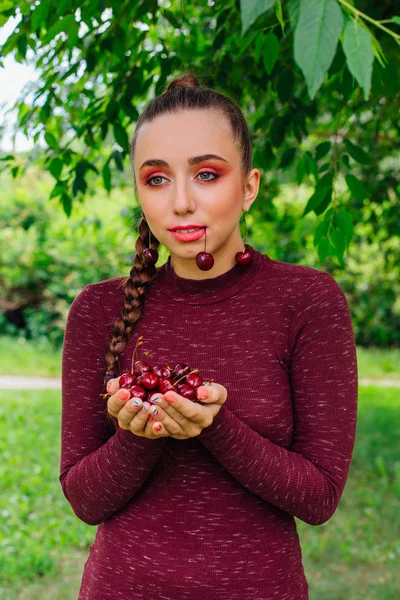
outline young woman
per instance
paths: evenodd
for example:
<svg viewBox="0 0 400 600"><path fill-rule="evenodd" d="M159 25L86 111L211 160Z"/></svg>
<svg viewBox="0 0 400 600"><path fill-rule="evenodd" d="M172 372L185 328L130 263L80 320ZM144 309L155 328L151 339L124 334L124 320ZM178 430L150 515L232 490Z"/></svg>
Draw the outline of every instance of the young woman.
<svg viewBox="0 0 400 600"><path fill-rule="evenodd" d="M352 325L345 294L331 275L315 268L274 260L242 241L239 221L258 196L260 171L251 168L251 141L242 112L229 98L203 86L188 72L170 82L165 92L151 101L138 120L131 148L136 191L143 211L130 277L118 277L87 285L74 300L67 319L62 360L62 433L60 484L77 518L98 528L82 577L79 600L204 600L307 600L308 591L295 517L313 526L327 522L335 512L347 479L355 440L357 405L357 361ZM193 400L173 391L150 394L144 402L119 386L121 374L130 371L135 347L151 354L151 366L182 363L198 371L203 380ZM161 242L171 252L166 263L156 268L157 248ZM177 234L175 228L198 229L195 233Z"/></svg>

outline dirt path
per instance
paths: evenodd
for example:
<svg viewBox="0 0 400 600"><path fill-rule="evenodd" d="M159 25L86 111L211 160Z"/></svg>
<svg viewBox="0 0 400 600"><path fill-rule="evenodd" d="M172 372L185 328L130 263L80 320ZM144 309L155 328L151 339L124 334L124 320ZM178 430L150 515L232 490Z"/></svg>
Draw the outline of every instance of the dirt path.
<svg viewBox="0 0 400 600"><path fill-rule="evenodd" d="M46 378L36 377L30 378L12 375L13 376L0 376L0 390L21 389L61 389L61 379L57 378ZM378 379L366 378L359 378L359 385L364 386L373 385L381 387L400 387L400 380L385 378Z"/></svg>

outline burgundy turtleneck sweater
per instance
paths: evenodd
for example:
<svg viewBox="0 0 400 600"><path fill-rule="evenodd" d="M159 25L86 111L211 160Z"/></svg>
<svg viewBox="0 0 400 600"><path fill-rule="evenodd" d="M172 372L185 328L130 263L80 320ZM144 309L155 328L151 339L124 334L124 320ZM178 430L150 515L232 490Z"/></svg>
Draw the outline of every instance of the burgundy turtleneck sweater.
<svg viewBox="0 0 400 600"><path fill-rule="evenodd" d="M170 437L149 440L110 424L106 416L106 401L98 398L104 391L105 357L114 320L120 315L123 297L121 276L85 286L72 303L66 325L62 362L62 424L60 484L76 516L87 524L98 526L82 578L79 600L260 600L307 600L308 593L295 517L313 526L327 522L335 512L348 476L355 439L357 411L357 367L355 342L347 300L333 276L313 268L274 260L246 244L255 257L250 267L238 265L212 279L192 280L176 276L169 260L158 269L147 294L143 313L120 360L122 371L129 370L133 350L139 335L144 335L142 349L152 353L151 364L184 362L228 389L228 397L211 425L194 438L180 441ZM168 479L160 468L160 456L166 444L175 457L176 472Z"/></svg>

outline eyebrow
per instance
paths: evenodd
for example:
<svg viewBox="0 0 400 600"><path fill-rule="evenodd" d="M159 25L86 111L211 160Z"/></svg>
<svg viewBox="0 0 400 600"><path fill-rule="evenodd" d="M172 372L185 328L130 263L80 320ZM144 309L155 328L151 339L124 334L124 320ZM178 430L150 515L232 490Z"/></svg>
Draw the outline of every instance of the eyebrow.
<svg viewBox="0 0 400 600"><path fill-rule="evenodd" d="M206 154L202 155L196 156L188 158L188 165L192 166L206 160L213 159L222 161L228 163L228 161L220 156L215 154ZM144 162L140 167L139 171L146 166L153 166L169 168L169 164L165 160L161 159L149 159Z"/></svg>

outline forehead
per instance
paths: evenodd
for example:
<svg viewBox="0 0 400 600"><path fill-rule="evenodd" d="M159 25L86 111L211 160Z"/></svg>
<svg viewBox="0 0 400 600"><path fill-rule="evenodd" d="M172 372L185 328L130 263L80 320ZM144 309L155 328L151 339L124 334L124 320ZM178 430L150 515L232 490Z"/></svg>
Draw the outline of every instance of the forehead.
<svg viewBox="0 0 400 600"><path fill-rule="evenodd" d="M186 162L188 156L210 153L220 154L230 162L238 161L240 157L239 151L233 140L230 125L227 118L219 110L184 110L174 113L167 113L158 117L151 122L145 122L140 128L137 136L134 161L136 167L146 159L155 158L163 158L171 164L176 163L181 160Z"/></svg>

